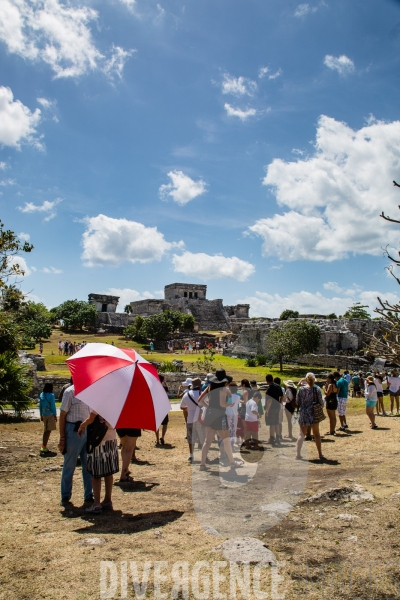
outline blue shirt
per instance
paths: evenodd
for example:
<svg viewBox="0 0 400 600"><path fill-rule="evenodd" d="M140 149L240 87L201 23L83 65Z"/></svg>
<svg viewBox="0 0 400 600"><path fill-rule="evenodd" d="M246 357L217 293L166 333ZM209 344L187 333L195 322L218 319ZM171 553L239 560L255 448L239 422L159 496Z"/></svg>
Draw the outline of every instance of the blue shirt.
<svg viewBox="0 0 400 600"><path fill-rule="evenodd" d="M47 416L52 415L57 416L56 410L55 397L53 393L46 393L42 392L40 395L40 399L39 408L40 416Z"/></svg>
<svg viewBox="0 0 400 600"><path fill-rule="evenodd" d="M336 385L338 389L338 397L341 398L347 399L348 397L348 388L349 384L348 384L347 380L342 377L336 382Z"/></svg>

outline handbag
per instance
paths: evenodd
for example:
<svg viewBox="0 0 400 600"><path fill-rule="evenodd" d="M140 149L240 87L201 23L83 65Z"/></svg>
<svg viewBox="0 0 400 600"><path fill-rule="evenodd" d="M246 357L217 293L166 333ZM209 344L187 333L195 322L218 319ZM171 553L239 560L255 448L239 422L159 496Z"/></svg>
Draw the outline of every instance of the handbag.
<svg viewBox="0 0 400 600"><path fill-rule="evenodd" d="M104 420L100 420L99 415L96 416L93 422L87 426L87 436L86 447L87 453L92 453L95 447L99 446L101 442L105 436L108 430L108 425Z"/></svg>
<svg viewBox="0 0 400 600"><path fill-rule="evenodd" d="M323 410L323 409L322 405L318 402L318 396L315 400L316 392L315 388L313 388L313 398L314 396L313 408L314 424L320 423L321 422L326 419L326 416Z"/></svg>

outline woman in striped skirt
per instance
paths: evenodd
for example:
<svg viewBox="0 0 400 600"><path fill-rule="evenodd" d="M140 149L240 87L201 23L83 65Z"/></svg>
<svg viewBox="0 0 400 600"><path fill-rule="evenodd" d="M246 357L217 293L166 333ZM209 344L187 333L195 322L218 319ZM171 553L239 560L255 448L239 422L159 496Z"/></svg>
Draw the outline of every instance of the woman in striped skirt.
<svg viewBox="0 0 400 600"><path fill-rule="evenodd" d="M115 429L107 422L100 417L100 420L107 424L108 429L100 444L87 453L87 470L92 476L92 480L94 504L85 511L94 514L101 514L103 510L113 510L112 500L111 498L113 486L113 475L119 471L118 451L116 435ZM78 431L79 436L83 434L86 427L95 420L97 413L92 411L88 419L81 424ZM105 486L105 496L103 502L100 501L101 491L101 479L104 478Z"/></svg>

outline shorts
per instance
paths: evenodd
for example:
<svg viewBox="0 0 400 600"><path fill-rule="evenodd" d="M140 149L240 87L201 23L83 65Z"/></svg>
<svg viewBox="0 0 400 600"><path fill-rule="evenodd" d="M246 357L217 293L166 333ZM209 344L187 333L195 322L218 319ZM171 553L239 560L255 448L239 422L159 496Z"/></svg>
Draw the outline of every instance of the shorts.
<svg viewBox="0 0 400 600"><path fill-rule="evenodd" d="M399 397L400 395L400 390L399 390L395 392L394 393L391 389L390 391L390 396L397 397Z"/></svg>
<svg viewBox="0 0 400 600"><path fill-rule="evenodd" d="M366 407L373 408L376 406L377 402L378 401L372 400L367 399L366 402Z"/></svg>
<svg viewBox="0 0 400 600"><path fill-rule="evenodd" d="M257 433L259 429L259 427L258 420L256 421L245 421L246 427L246 432L249 433Z"/></svg>
<svg viewBox="0 0 400 600"><path fill-rule="evenodd" d="M377 392L377 394L378 398L382 398L383 396L383 392Z"/></svg>
<svg viewBox="0 0 400 600"><path fill-rule="evenodd" d="M361 389L360 385L353 385L353 390L355 393L359 393L361 390Z"/></svg>
<svg viewBox="0 0 400 600"><path fill-rule="evenodd" d="M119 437L122 438L126 436L129 437L140 437L141 435L141 429L131 428L117 428L116 431Z"/></svg>
<svg viewBox="0 0 400 600"><path fill-rule="evenodd" d="M327 410L331 410L336 411L338 408L338 401L336 400L329 400L327 401L326 402L326 408Z"/></svg>
<svg viewBox="0 0 400 600"><path fill-rule="evenodd" d="M348 399L346 398L342 398L338 397L337 402L338 400L338 415L341 416L345 416L346 412L347 402Z"/></svg>
<svg viewBox="0 0 400 600"><path fill-rule="evenodd" d="M51 415L47 415L42 417L44 426L44 431L52 431L56 430L56 424L55 417L52 413Z"/></svg>
<svg viewBox="0 0 400 600"><path fill-rule="evenodd" d="M168 413L161 423L161 425L167 425L169 422L169 416Z"/></svg>

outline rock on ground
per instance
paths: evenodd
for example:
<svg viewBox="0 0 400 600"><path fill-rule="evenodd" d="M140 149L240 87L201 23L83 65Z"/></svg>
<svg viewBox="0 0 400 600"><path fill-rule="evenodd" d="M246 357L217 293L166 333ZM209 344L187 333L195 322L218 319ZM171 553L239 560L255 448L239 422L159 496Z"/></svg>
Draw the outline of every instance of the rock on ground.
<svg viewBox="0 0 400 600"><path fill-rule="evenodd" d="M331 488L320 493L301 500L300 503L308 503L326 500L347 500L351 501L366 500L374 500L374 496L369 492L364 489L361 485L356 484L352 486L345 486L338 488Z"/></svg>
<svg viewBox="0 0 400 600"><path fill-rule="evenodd" d="M225 559L231 562L235 562L241 564L255 564L276 565L276 556L265 546L263 542L255 538L238 538L230 539L213 549L222 551Z"/></svg>

